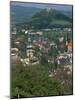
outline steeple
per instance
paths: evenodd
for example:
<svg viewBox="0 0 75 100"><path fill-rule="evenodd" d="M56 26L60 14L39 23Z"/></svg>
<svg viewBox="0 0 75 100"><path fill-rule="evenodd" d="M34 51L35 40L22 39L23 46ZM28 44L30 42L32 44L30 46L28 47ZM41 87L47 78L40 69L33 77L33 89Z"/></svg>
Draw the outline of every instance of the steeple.
<svg viewBox="0 0 75 100"><path fill-rule="evenodd" d="M31 41L31 37L29 31L28 33L28 39L27 43L28 41L27 46L27 56L29 59L33 57L33 47Z"/></svg>

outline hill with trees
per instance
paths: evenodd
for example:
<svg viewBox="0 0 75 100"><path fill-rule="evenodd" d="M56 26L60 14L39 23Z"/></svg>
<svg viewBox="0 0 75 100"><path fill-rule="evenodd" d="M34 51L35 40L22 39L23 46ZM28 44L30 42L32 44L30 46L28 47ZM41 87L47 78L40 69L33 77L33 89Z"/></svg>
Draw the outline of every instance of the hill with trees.
<svg viewBox="0 0 75 100"><path fill-rule="evenodd" d="M34 26L33 27L38 29L39 27L39 29L42 28L49 28L54 27L52 28L57 27L55 28L62 27L71 27L72 23L72 18L71 18L67 16L61 12L57 10L53 9L48 10L50 9L45 9L41 10L40 12L38 12L34 15L32 17L29 22L26 23L30 25L30 26Z"/></svg>

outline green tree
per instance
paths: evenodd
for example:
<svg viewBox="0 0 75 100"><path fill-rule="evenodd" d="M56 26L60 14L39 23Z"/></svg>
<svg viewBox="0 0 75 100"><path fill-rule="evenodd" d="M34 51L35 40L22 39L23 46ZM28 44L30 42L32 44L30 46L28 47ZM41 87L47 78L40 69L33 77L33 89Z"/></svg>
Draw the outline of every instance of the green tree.
<svg viewBox="0 0 75 100"><path fill-rule="evenodd" d="M59 53L58 54L58 49L55 47L51 47L49 51L48 50L48 54L52 59L54 63L53 66L54 64L54 68L57 68L57 63L56 59Z"/></svg>

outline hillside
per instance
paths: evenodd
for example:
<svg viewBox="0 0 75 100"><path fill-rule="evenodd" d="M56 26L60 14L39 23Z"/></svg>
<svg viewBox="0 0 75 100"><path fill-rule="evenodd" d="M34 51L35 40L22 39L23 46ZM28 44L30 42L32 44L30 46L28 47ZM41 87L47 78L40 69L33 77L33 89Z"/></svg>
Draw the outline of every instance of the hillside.
<svg viewBox="0 0 75 100"><path fill-rule="evenodd" d="M68 16L68 17L72 18L72 12L70 11L62 11L64 15Z"/></svg>
<svg viewBox="0 0 75 100"><path fill-rule="evenodd" d="M71 26L72 20L72 19L64 14L57 10L53 9L47 10L49 9L43 9L43 10L39 12L32 16L31 20L27 23L32 25L30 26L33 26L35 28L44 28L55 27L59 27L59 26L63 27L67 26Z"/></svg>

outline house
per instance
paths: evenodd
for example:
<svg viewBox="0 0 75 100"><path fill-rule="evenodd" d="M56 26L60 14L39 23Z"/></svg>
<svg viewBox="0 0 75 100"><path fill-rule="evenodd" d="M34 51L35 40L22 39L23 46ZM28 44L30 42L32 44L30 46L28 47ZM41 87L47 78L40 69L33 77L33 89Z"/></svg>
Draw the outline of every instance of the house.
<svg viewBox="0 0 75 100"><path fill-rule="evenodd" d="M50 47L54 47L57 48L57 45L53 42L51 42L50 45Z"/></svg>
<svg viewBox="0 0 75 100"><path fill-rule="evenodd" d="M20 57L18 55L18 50L19 52L18 48L11 48L11 60L13 64L17 63L20 59Z"/></svg>
<svg viewBox="0 0 75 100"><path fill-rule="evenodd" d="M60 37L59 40L59 42L63 42L64 38L65 37Z"/></svg>
<svg viewBox="0 0 75 100"><path fill-rule="evenodd" d="M17 31L13 31L12 34L15 35L16 35Z"/></svg>
<svg viewBox="0 0 75 100"><path fill-rule="evenodd" d="M25 29L22 29L22 32L25 32Z"/></svg>
<svg viewBox="0 0 75 100"><path fill-rule="evenodd" d="M40 31L37 32L29 32L30 35L42 35L44 33Z"/></svg>
<svg viewBox="0 0 75 100"><path fill-rule="evenodd" d="M40 31L38 32L36 32L36 34L41 35L44 33Z"/></svg>
<svg viewBox="0 0 75 100"><path fill-rule="evenodd" d="M68 31L69 32L73 30L70 28L64 28L64 31Z"/></svg>
<svg viewBox="0 0 75 100"><path fill-rule="evenodd" d="M69 53L67 54L70 59L70 63L72 64L72 53Z"/></svg>
<svg viewBox="0 0 75 100"><path fill-rule="evenodd" d="M18 48L11 48L11 52L18 52L19 51Z"/></svg>
<svg viewBox="0 0 75 100"><path fill-rule="evenodd" d="M69 65L70 63L70 58L66 55L60 55L57 59L58 66L59 64L64 65Z"/></svg>
<svg viewBox="0 0 75 100"><path fill-rule="evenodd" d="M66 42L66 47L67 45L68 52L72 52L72 40L70 40Z"/></svg>
<svg viewBox="0 0 75 100"><path fill-rule="evenodd" d="M43 29L43 31L50 31L52 29Z"/></svg>
<svg viewBox="0 0 75 100"><path fill-rule="evenodd" d="M11 48L11 55L13 58L17 58L18 56L18 50L19 52L18 48Z"/></svg>

